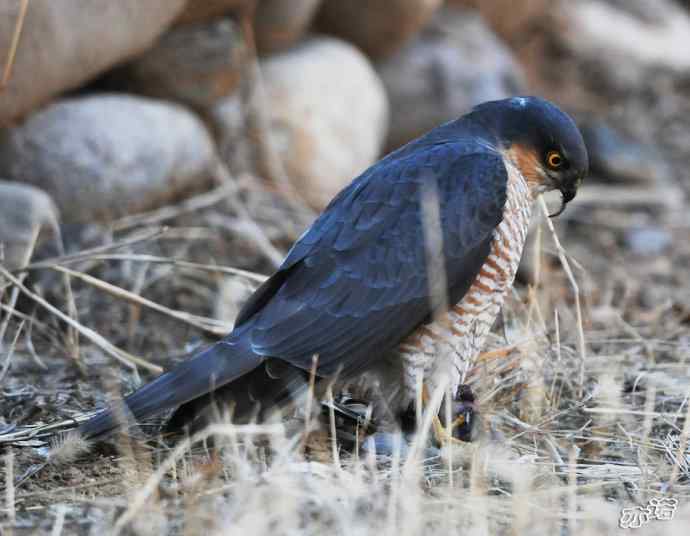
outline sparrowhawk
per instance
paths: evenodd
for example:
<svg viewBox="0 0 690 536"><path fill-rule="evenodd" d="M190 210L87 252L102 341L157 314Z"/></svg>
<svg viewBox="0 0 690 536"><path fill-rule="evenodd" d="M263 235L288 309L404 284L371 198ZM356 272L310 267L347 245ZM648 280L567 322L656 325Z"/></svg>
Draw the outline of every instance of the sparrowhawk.
<svg viewBox="0 0 690 536"><path fill-rule="evenodd" d="M432 391L445 373L453 391L460 386L463 368L477 355L513 282L525 241L533 202L543 191L560 190L563 208L574 196L589 167L586 147L573 120L553 104L538 97L518 97L485 103L392 152L358 176L338 194L289 251L279 269L254 292L242 309L231 334L125 397L126 406L137 421L178 407L173 421L188 422L204 412L214 398L233 401L237 420L261 407L263 412L282 405L304 386L313 364L316 378L324 383L336 376L348 379L360 374L377 374L402 408L415 399L418 374L423 373L425 386ZM86 437L95 437L118 427L112 411L107 408L79 428Z"/></svg>

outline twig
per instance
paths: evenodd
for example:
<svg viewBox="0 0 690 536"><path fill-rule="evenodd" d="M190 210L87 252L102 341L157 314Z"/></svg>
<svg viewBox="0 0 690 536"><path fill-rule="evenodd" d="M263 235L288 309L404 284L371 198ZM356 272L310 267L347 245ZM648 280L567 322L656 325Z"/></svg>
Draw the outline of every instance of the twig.
<svg viewBox="0 0 690 536"><path fill-rule="evenodd" d="M329 408L329 418L331 441L333 462L338 471L341 471L341 466L337 440L336 435L336 426L334 408L333 386L332 383L328 385L327 392L327 397ZM355 437L357 438L359 434L357 429L355 432Z"/></svg>
<svg viewBox="0 0 690 536"><path fill-rule="evenodd" d="M22 321L19 325L16 332L14 337L8 349L7 354L5 361L0 369L0 386L9 368L16 346L17 342L25 324L25 321Z"/></svg>
<svg viewBox="0 0 690 536"><path fill-rule="evenodd" d="M158 238L168 233L168 227L161 227L153 230L141 233L137 233L130 237L121 241L106 245L84 250L74 254L58 256L29 264L12 272L17 274L37 269L46 268L50 268L54 265L88 260L91 256L132 246L140 243Z"/></svg>
<svg viewBox="0 0 690 536"><path fill-rule="evenodd" d="M162 222L173 218L185 213L193 212L199 210L212 206L234 194L239 190L238 181L227 181L211 191L186 199L178 204L164 207L145 213L127 216L113 222L111 226L113 230L118 231L134 227L158 224Z"/></svg>
<svg viewBox="0 0 690 536"><path fill-rule="evenodd" d="M312 429L312 414L311 416L313 402L315 395L316 375L318 364L318 355L315 353L312 357L312 365L310 372L307 396L305 400L305 426L304 435L301 447L303 451L307 444L309 435Z"/></svg>
<svg viewBox="0 0 690 536"><path fill-rule="evenodd" d="M577 457L578 453L577 448L574 444L570 450L568 460L568 486L567 490L568 494L567 498L568 510L568 535L577 535L577 528L576 524L577 518Z"/></svg>
<svg viewBox="0 0 690 536"><path fill-rule="evenodd" d="M70 275L106 292L110 295L117 298L123 299L131 303L147 307L160 313L193 326L197 328L215 335L225 335L233 328L230 324L210 318L203 317L182 311L172 309L168 308L132 292L82 272L77 271L61 266L56 265L51 267L56 271Z"/></svg>
<svg viewBox="0 0 690 536"><path fill-rule="evenodd" d="M669 482L669 486L672 487L678 479L680 468L680 460L685 459L687 455L688 440L690 436L690 404L688 404L687 411L683 425L683 428L679 438L678 447L676 458L676 462L673 466L672 473Z"/></svg>
<svg viewBox="0 0 690 536"><path fill-rule="evenodd" d="M443 236L441 226L440 201L437 185L433 182L423 183L421 193L421 214L426 266L430 300L435 321L441 321L448 310L447 277L444 264L443 243Z"/></svg>
<svg viewBox="0 0 690 536"><path fill-rule="evenodd" d="M65 420L48 424L32 425L24 427L19 430L6 433L0 435L0 445L7 444L12 444L33 439L40 438L53 435L57 432L73 429L78 424L86 421L98 412L90 412Z"/></svg>
<svg viewBox="0 0 690 536"><path fill-rule="evenodd" d="M116 347L96 332L74 320L41 297L31 291L22 284L21 281L0 265L0 274L6 278L16 286L21 292L46 309L57 316L64 322L73 327L82 335L100 348L109 355L130 368L135 369L137 365L150 371L157 373L161 373L163 369L160 366L156 365Z"/></svg>
<svg viewBox="0 0 690 536"><path fill-rule="evenodd" d="M15 309L6 304L0 303L0 310L4 311L8 316L16 317L17 319L30 321L34 325L39 327L39 328L48 332L53 330L53 328L45 323ZM2 339L0 336L0 340Z"/></svg>
<svg viewBox="0 0 690 536"><path fill-rule="evenodd" d="M232 198L228 200L233 209L245 221L246 225L245 231L252 241L257 247L276 267L280 265L284 257L282 253L275 248L260 226L251 218L245 206L236 199ZM218 158L214 167L214 173L217 180L222 184L234 182L226 165Z"/></svg>
<svg viewBox="0 0 690 536"><path fill-rule="evenodd" d="M2 347L2 342L4 339L5 334L8 327L10 318L17 314L15 308L19 293L18 287L13 288L13 289L9 299L9 303L6 305L0 303L1 308L6 311L6 315L3 321L0 325L0 350ZM26 277L23 274L20 278L21 282Z"/></svg>
<svg viewBox="0 0 690 536"><path fill-rule="evenodd" d="M14 455L11 449L4 457L5 473L5 497L8 521L12 527L16 521L15 496L14 473Z"/></svg>
<svg viewBox="0 0 690 536"><path fill-rule="evenodd" d="M62 534L67 510L67 505L61 504L56 507L56 518L53 526L51 532L51 536L59 536Z"/></svg>
<svg viewBox="0 0 690 536"><path fill-rule="evenodd" d="M304 214L306 220L311 220L316 215L299 194L290 181L284 167L283 162L277 153L272 137L269 115L269 105L261 75L253 29L252 22L257 2L249 2L241 14L240 19L241 28L248 54L242 77L243 83L240 88L240 96L245 114L246 128L255 152L255 164L258 174L263 176L273 183L284 196L297 215Z"/></svg>
<svg viewBox="0 0 690 536"><path fill-rule="evenodd" d="M578 348L581 360L580 365L578 387L578 398L583 398L584 388L586 350L581 308L579 287L570 266L565 249L562 246L549 216L549 212L543 196L539 196L539 202L543 212L548 227L557 250L559 259L568 278L573 290L576 308L578 335Z"/></svg>
<svg viewBox="0 0 690 536"><path fill-rule="evenodd" d="M654 420L654 409L656 400L657 386L652 382L647 388L644 410L645 415L642 428L642 435L639 449L638 450L638 463L641 472L640 489L647 489L648 470L646 470L645 457L646 451Z"/></svg>
<svg viewBox="0 0 690 536"><path fill-rule="evenodd" d="M630 415L646 417L663 418L673 419L678 417L678 413L666 412L662 412L643 410L636 410L612 407L582 407L581 409L584 413L591 414L609 414Z"/></svg>
<svg viewBox="0 0 690 536"><path fill-rule="evenodd" d="M32 338L32 334L33 328L36 322L32 315L32 317L28 317L29 323L28 328L25 332L25 347L29 354L34 360L37 365L44 370L48 370L48 368L43 361L38 355L35 349Z"/></svg>
<svg viewBox="0 0 690 536"><path fill-rule="evenodd" d="M11 42L2 77L0 81L0 91L3 91L7 86L10 79L19 42L28 6L29 0L21 0L19 12Z"/></svg>
<svg viewBox="0 0 690 536"><path fill-rule="evenodd" d="M267 280L269 276L237 268L186 261L173 258L163 257L144 254L105 254L103 255L95 255L89 258L89 260L117 260L139 262L158 264L166 264L180 268L185 268L217 274L221 274L239 276L260 284ZM77 261L68 261L57 264L62 265Z"/></svg>
<svg viewBox="0 0 690 536"><path fill-rule="evenodd" d="M444 395L449 383L449 377L442 376L439 383L436 387L434 392L427 398L426 407L424 411L413 440L410 446L403 470L405 477L409 478L416 469L419 456L427 442L433 425L433 420L437 415ZM424 386L421 391L424 392Z"/></svg>

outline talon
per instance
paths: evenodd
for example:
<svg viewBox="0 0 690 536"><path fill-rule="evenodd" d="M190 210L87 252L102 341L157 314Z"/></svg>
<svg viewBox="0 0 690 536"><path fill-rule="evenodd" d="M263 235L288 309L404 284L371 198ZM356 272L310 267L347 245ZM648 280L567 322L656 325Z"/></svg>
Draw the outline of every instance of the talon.
<svg viewBox="0 0 690 536"><path fill-rule="evenodd" d="M475 396L470 386L465 384L459 386L454 399L453 406L453 414L456 416L450 426L452 437L464 442L471 442L477 436L478 413L478 409Z"/></svg>
<svg viewBox="0 0 690 536"><path fill-rule="evenodd" d="M469 385L460 385L453 402L452 412L455 417L448 427L444 427L439 416L435 415L432 420L434 438L437 443L442 446L448 443L453 444L462 444L470 441L474 438L476 427L475 428L477 410L475 402L475 397ZM429 403L430 397L426 385L422 385L422 400L423 404ZM444 410L443 404L438 413L442 413Z"/></svg>

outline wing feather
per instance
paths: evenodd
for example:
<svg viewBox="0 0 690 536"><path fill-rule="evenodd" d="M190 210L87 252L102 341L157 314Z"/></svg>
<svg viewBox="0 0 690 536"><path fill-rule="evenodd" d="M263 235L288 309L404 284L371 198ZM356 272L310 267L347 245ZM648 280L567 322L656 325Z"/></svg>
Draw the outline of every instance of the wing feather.
<svg viewBox="0 0 690 536"><path fill-rule="evenodd" d="M371 168L340 193L290 251L279 271L250 300L239 316L238 327L250 337L251 347L257 354L281 359L301 368L310 369L313 355L319 354L318 374L329 375L341 369L347 373L357 371L393 348L431 314L421 198L425 181L433 181L439 194L444 259L450 301L458 302L472 283L488 255L493 233L501 220L506 199L507 173L500 154L475 141L444 141L427 144L421 143L391 155Z"/></svg>

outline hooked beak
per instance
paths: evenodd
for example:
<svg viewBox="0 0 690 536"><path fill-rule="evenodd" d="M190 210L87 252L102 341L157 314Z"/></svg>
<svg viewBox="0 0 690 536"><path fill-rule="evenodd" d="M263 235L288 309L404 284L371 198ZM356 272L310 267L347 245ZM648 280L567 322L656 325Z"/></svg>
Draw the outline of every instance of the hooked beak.
<svg viewBox="0 0 690 536"><path fill-rule="evenodd" d="M576 195L577 189L563 185L560 189L561 195L561 206L559 210L555 213L549 215L550 219L556 217L563 213L567 204L574 199Z"/></svg>

